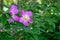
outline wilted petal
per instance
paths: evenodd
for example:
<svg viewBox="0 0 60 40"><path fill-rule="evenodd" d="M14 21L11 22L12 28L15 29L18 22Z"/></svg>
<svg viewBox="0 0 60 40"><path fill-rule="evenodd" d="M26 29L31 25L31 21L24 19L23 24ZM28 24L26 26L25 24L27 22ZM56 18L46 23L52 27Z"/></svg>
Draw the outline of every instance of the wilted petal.
<svg viewBox="0 0 60 40"><path fill-rule="evenodd" d="M0 32L5 32L5 30L0 30Z"/></svg>
<svg viewBox="0 0 60 40"><path fill-rule="evenodd" d="M32 12L30 11L26 11L25 14L29 16L32 16Z"/></svg>
<svg viewBox="0 0 60 40"><path fill-rule="evenodd" d="M7 11L8 9L9 8L3 7L3 11Z"/></svg>
<svg viewBox="0 0 60 40"><path fill-rule="evenodd" d="M33 23L33 20L31 18L27 21L30 23Z"/></svg>
<svg viewBox="0 0 60 40"><path fill-rule="evenodd" d="M8 19L8 22L13 23L15 21L12 19Z"/></svg>
<svg viewBox="0 0 60 40"><path fill-rule="evenodd" d="M27 22L23 22L24 26L28 26L30 24Z"/></svg>

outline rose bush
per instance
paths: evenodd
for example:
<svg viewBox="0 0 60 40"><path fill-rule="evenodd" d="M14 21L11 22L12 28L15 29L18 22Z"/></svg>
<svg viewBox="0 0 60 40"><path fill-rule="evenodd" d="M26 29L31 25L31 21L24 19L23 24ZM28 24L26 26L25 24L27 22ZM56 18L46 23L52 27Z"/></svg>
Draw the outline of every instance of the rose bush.
<svg viewBox="0 0 60 40"><path fill-rule="evenodd" d="M17 2L15 5L15 0L13 5L13 1L11 0L12 1L4 0L4 4L6 5L3 5L3 2L0 6L6 7L8 7L3 9L7 9L8 8L7 12L6 10L4 11L5 10L0 10L0 40L60 40L60 3L59 5L60 1L58 0L18 0L18 2L16 1Z"/></svg>

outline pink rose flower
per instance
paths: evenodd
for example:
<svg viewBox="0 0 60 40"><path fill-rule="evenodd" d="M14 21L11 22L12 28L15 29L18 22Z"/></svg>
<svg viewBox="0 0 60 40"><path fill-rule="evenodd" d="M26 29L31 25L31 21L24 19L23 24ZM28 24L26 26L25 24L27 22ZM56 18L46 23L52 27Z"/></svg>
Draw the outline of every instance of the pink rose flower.
<svg viewBox="0 0 60 40"><path fill-rule="evenodd" d="M31 11L27 11L21 10L20 12L21 16L19 20L19 22L23 23L26 27L27 25L28 27L29 23L33 23L33 21L30 17L32 16L32 12Z"/></svg>
<svg viewBox="0 0 60 40"><path fill-rule="evenodd" d="M12 5L10 8L10 12L9 10L10 15L17 14L18 13L18 9L16 5Z"/></svg>

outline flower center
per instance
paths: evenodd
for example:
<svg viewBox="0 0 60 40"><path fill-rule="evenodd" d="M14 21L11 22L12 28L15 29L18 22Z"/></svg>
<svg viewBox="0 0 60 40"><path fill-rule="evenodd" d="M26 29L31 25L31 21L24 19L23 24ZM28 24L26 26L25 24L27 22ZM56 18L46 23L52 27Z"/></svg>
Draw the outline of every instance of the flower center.
<svg viewBox="0 0 60 40"><path fill-rule="evenodd" d="M12 17L14 17L14 14L12 14Z"/></svg>
<svg viewBox="0 0 60 40"><path fill-rule="evenodd" d="M30 18L27 16L25 16L23 17L24 21L26 21Z"/></svg>

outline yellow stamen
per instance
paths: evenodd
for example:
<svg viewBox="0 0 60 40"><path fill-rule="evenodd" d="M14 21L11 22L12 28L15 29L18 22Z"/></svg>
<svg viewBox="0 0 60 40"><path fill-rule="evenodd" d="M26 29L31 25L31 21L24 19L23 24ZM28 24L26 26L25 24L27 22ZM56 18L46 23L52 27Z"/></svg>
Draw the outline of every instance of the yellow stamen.
<svg viewBox="0 0 60 40"><path fill-rule="evenodd" d="M28 19L27 15L26 17L25 15L24 20L27 21Z"/></svg>
<svg viewBox="0 0 60 40"><path fill-rule="evenodd" d="M14 17L14 14L12 14L12 17Z"/></svg>

